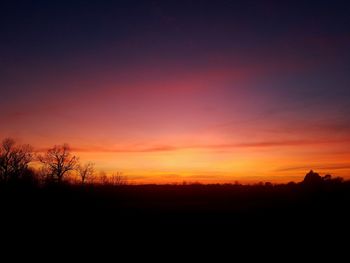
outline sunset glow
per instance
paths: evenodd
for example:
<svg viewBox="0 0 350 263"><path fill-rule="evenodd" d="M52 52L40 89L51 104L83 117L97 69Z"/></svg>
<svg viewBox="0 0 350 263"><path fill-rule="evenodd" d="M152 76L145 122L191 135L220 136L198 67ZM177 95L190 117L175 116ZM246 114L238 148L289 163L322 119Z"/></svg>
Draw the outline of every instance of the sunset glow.
<svg viewBox="0 0 350 263"><path fill-rule="evenodd" d="M307 7L296 22L290 9L285 17L285 10L277 4L273 6L258 4L254 7L247 5L229 3L213 7L205 1L198 5L191 1L171 1L167 4L159 1L132 7L127 4L111 4L107 7L89 1L83 7L72 4L69 8L59 4L45 5L32 11L38 16L29 14L25 4L20 8L9 7L1 17L10 25L2 34L0 77L0 138L12 137L22 143L30 143L38 152L57 144L68 143L81 160L95 162L97 170L105 171L109 174L119 171L132 183L180 183L184 182L220 183L272 181L277 182L300 181L310 169L346 178L350 175L350 51L350 21L348 13L333 15L329 6L318 6L310 18ZM92 9L98 13L91 17Z"/></svg>

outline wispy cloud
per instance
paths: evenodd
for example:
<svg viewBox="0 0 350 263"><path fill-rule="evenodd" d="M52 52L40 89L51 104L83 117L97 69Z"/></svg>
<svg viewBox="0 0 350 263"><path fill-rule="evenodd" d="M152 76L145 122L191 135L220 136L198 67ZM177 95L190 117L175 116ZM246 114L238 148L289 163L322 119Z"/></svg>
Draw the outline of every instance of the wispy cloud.
<svg viewBox="0 0 350 263"><path fill-rule="evenodd" d="M136 153L159 152L168 152L180 150L200 149L205 150L222 150L240 148L263 148L282 147L299 146L331 144L346 143L350 143L350 139L345 138L343 139L325 139L313 140L309 139L299 140L278 140L274 141L272 140L264 141L248 142L216 144L197 144L177 146L173 145L161 145L139 146L132 145L128 146L118 147L93 146L77 147L72 147L72 150L76 152L98 152L121 153ZM37 151L43 151L47 150L47 148L42 148Z"/></svg>
<svg viewBox="0 0 350 263"><path fill-rule="evenodd" d="M131 153L136 152L134 153L141 152L157 152L170 151L174 151L178 149L177 147L169 145L153 145L155 146L145 147L134 147L132 146L123 148L111 147L99 147L94 146L90 147L73 147L72 150L76 152L101 152L122 153Z"/></svg>
<svg viewBox="0 0 350 263"><path fill-rule="evenodd" d="M279 172L298 171L302 170L304 171L307 170L311 169L320 170L337 170L350 169L350 164L327 164L325 165L319 165L301 166L294 166L279 168L274 171Z"/></svg>
<svg viewBox="0 0 350 263"><path fill-rule="evenodd" d="M306 140L295 140L275 141L269 141L241 143L233 145L233 147L247 148L252 147L260 148L277 147L294 146L313 145L330 144L337 143L350 142L350 139L327 139L321 140L323 139L317 140L310 140L304 139Z"/></svg>

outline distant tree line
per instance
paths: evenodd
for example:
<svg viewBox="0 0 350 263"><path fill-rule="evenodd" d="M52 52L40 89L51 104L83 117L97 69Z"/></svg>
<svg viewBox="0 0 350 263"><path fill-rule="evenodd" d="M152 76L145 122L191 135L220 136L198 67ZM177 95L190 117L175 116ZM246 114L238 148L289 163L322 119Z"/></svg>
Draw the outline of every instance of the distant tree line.
<svg viewBox="0 0 350 263"><path fill-rule="evenodd" d="M309 170L311 171L306 174L302 183L305 185L310 185L315 186L324 184L329 183L341 183L345 180L341 177L337 177L333 178L330 174L326 174L326 175L322 177L317 173L312 170Z"/></svg>
<svg viewBox="0 0 350 263"><path fill-rule="evenodd" d="M122 185L127 183L127 179L119 172L107 177L106 172L101 172L101 176L96 175L95 166L93 162L81 163L78 157L72 154L71 149L68 144L56 145L48 149L44 154L36 154L33 147L27 144L18 145L14 139L6 138L0 142L0 183L4 184L21 182L50 184L55 183L59 184L65 182L86 184L87 183L115 185ZM34 165L30 166L31 162Z"/></svg>

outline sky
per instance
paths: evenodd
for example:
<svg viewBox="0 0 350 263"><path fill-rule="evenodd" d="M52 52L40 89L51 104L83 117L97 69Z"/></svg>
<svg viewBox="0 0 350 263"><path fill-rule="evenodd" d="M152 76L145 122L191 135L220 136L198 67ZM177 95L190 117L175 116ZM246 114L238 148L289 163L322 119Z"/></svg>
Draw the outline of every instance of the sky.
<svg viewBox="0 0 350 263"><path fill-rule="evenodd" d="M30 143L39 151L57 144L68 143L83 162L92 160L98 169L108 173L121 172L133 183L203 182L208 183L269 181L274 182L300 181L310 169L347 178L350 172L350 4L345 1L180 1L63 1L0 1L0 138L12 137L21 143Z"/></svg>

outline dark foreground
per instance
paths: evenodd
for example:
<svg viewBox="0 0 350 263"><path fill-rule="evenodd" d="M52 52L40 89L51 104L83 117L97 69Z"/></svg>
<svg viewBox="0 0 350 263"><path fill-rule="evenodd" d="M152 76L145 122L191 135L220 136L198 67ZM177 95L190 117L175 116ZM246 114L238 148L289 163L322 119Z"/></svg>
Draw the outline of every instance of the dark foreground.
<svg viewBox="0 0 350 263"><path fill-rule="evenodd" d="M221 228L238 230L253 228L283 229L287 230L300 227L312 229L344 229L349 226L350 192L350 182L313 186L299 184L279 185L275 186L267 185L246 186L240 185L165 185L87 186L57 185L42 187L3 187L0 191L0 203L2 214L1 220L18 227L34 227L39 230L43 228L47 229L60 227L89 228L108 228L112 229L139 228L157 228L161 227L172 228L176 227L201 228Z"/></svg>
<svg viewBox="0 0 350 263"><path fill-rule="evenodd" d="M34 246L31 250L37 256L45 245L53 250L54 256L70 248L75 251L79 248L86 253L93 250L99 245L112 254L123 249L117 244L121 243L129 249L148 247L149 251L158 251L162 245L171 251L193 250L199 243L212 247L231 246L229 251L239 246L251 249L260 248L276 250L278 245L288 253L292 253L292 246L303 246L308 250L316 244L317 253L332 245L339 251L341 246L347 246L348 242L350 221L350 182L320 184L316 186L302 184L245 186L241 185L191 185L95 186L56 185L41 187L25 186L1 187L0 196L1 218L1 237L8 244ZM200 254L204 252L201 244Z"/></svg>

